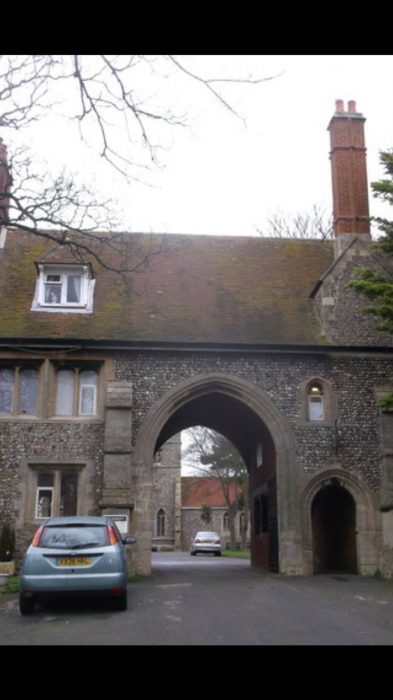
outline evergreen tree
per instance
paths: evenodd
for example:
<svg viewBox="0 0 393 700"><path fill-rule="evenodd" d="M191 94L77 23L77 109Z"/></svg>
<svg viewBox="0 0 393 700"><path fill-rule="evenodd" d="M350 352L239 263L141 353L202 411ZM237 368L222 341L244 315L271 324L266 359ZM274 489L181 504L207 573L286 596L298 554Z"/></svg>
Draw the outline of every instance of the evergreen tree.
<svg viewBox="0 0 393 700"><path fill-rule="evenodd" d="M208 527L211 523L212 519L212 511L211 507L207 504L203 504L201 510L201 519Z"/></svg>
<svg viewBox="0 0 393 700"><path fill-rule="evenodd" d="M350 283L351 287L367 296L374 303L364 308L366 312L373 314L383 319L379 329L393 334L393 276L368 269L360 269L357 278ZM370 184L375 197L393 206L393 149L380 153L380 161L386 177ZM382 217L372 217L373 221L377 223L378 229L383 233L376 243L376 246L385 251L388 255L393 257L393 221ZM393 409L393 392L381 400L380 404L383 409Z"/></svg>

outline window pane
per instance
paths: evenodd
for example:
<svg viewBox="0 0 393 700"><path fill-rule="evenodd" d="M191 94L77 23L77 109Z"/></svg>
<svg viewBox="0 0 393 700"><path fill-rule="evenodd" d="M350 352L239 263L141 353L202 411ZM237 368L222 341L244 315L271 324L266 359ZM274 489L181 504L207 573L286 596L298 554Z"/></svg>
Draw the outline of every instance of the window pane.
<svg viewBox="0 0 393 700"><path fill-rule="evenodd" d="M56 415L62 416L63 415L73 415L74 391L74 384L75 374L73 370L61 370L57 372L56 412Z"/></svg>
<svg viewBox="0 0 393 700"><path fill-rule="evenodd" d="M67 275L67 303L80 303L81 281L81 275Z"/></svg>
<svg viewBox="0 0 393 700"><path fill-rule="evenodd" d="M61 283L61 275L59 274L47 274L46 277L46 281L49 282Z"/></svg>
<svg viewBox="0 0 393 700"><path fill-rule="evenodd" d="M84 370L79 375L80 390L79 405L79 415L96 415L96 396L97 374L95 371Z"/></svg>
<svg viewBox="0 0 393 700"><path fill-rule="evenodd" d="M12 409L13 392L14 384L14 370L10 369L0 369L0 413L10 413Z"/></svg>
<svg viewBox="0 0 393 700"><path fill-rule="evenodd" d="M45 303L50 304L60 304L61 300L61 284L45 284Z"/></svg>
<svg viewBox="0 0 393 700"><path fill-rule="evenodd" d="M322 396L309 396L309 416L310 420L323 420L324 418L323 404L323 400Z"/></svg>
<svg viewBox="0 0 393 700"><path fill-rule="evenodd" d="M165 513L163 509L158 510L157 519L157 536L159 536L163 537L165 534Z"/></svg>
<svg viewBox="0 0 393 700"><path fill-rule="evenodd" d="M70 548L82 548L82 544L89 547L98 546L102 546L107 544L107 532L105 526L65 526L63 527L48 527L44 529L40 542L40 547L69 549Z"/></svg>
<svg viewBox="0 0 393 700"><path fill-rule="evenodd" d="M52 511L53 489L46 488L37 488L37 497L36 518L48 518L52 516Z"/></svg>
<svg viewBox="0 0 393 700"><path fill-rule="evenodd" d="M77 513L77 484L78 478L76 474L70 473L63 473L61 477L60 513L61 516L76 515Z"/></svg>
<svg viewBox="0 0 393 700"><path fill-rule="evenodd" d="M20 372L20 390L19 413L32 414L36 414L38 391L38 370L32 369L25 369Z"/></svg>

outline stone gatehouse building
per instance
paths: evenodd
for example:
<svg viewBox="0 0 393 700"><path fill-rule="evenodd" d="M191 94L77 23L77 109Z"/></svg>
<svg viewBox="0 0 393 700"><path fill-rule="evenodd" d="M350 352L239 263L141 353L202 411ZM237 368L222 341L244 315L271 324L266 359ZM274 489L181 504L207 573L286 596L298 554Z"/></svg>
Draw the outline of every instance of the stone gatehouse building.
<svg viewBox="0 0 393 700"><path fill-rule="evenodd" d="M136 258L157 246L157 254L126 282L108 269L99 269L91 256L76 260L68 251L19 230L0 231L0 520L10 522L16 529L19 555L37 525L50 514L107 513L126 515L128 528L137 538L132 565L141 575L151 572L154 455L172 437L190 426L204 425L227 436L242 454L250 473L251 540L252 563L285 574L309 574L332 570L393 576L393 435L391 414L381 412L377 399L393 389L393 336L379 332L374 318L363 312L364 300L346 286L357 268L369 266L391 274L391 261L373 248L370 238L363 117L351 101L347 111L339 100L330 124L335 239L330 241L246 237L167 235L163 246L160 235L129 234Z"/></svg>

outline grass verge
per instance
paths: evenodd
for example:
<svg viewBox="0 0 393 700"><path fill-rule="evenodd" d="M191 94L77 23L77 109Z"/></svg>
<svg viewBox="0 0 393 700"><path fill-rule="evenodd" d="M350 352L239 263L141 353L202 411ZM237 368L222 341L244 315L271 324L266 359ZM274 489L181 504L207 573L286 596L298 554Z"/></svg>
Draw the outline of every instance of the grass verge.
<svg viewBox="0 0 393 700"><path fill-rule="evenodd" d="M223 550L222 552L222 556L228 557L239 558L250 558L250 550Z"/></svg>
<svg viewBox="0 0 393 700"><path fill-rule="evenodd" d="M4 585L0 587L0 593L3 594L17 593L19 590L19 577L17 576L9 576L6 581Z"/></svg>

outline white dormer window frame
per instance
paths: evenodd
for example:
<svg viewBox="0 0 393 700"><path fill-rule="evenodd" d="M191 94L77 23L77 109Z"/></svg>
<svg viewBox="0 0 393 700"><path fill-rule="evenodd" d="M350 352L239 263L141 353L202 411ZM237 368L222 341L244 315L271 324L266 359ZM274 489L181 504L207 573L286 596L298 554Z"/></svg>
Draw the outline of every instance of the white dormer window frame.
<svg viewBox="0 0 393 700"><path fill-rule="evenodd" d="M89 265L79 264L68 265L52 264L38 264L38 275L35 295L33 301L32 310L49 311L59 312L63 311L83 313L91 313L93 309L93 298L94 282Z"/></svg>

